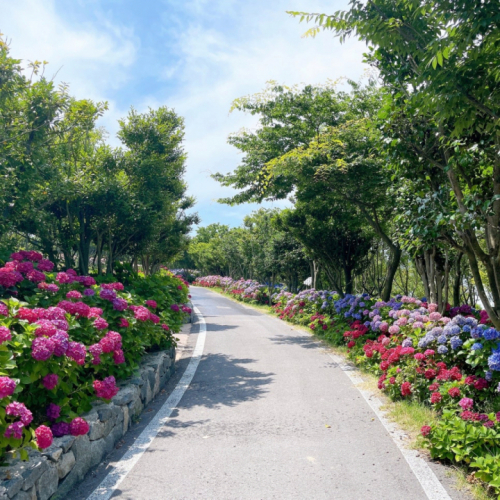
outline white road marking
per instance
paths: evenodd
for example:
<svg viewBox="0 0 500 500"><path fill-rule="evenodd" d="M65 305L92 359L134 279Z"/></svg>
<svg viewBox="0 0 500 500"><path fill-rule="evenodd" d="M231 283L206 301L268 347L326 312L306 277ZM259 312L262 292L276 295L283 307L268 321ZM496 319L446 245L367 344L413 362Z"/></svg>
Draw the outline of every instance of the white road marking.
<svg viewBox="0 0 500 500"><path fill-rule="evenodd" d="M196 371L203 353L206 336L206 324L204 319L199 310L195 306L194 311L197 315L200 326L197 342L188 366L172 393L151 421L138 437L134 443L94 491L87 498L87 500L108 500L119 485L125 478L149 447L160 430L167 422L172 412L179 403L190 384Z"/></svg>
<svg viewBox="0 0 500 500"><path fill-rule="evenodd" d="M358 374L356 369L346 363L345 359L332 353L328 353L331 358L337 363L361 394L372 409L384 427L388 432L396 445L406 460L410 468L420 483L426 495L429 500L452 500L441 483L425 460L417 456L419 452L406 448L403 444L407 436L392 422L387 419L381 408L383 404L381 400L375 396L370 392L365 390L360 387L364 381Z"/></svg>

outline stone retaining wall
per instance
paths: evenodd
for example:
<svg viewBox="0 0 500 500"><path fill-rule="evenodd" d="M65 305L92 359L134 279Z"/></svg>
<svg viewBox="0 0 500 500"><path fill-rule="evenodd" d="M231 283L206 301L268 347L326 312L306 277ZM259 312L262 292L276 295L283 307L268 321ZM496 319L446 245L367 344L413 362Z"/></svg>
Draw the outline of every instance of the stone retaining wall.
<svg viewBox="0 0 500 500"><path fill-rule="evenodd" d="M8 461L8 466L0 468L0 500L43 500L65 498L75 484L83 479L86 473L93 467L99 464L113 449L129 428L133 420L139 416L147 404L156 396L175 370L175 348L144 356L137 376L120 384L121 389L110 404L96 402L91 411L81 416L91 425L88 435L76 437L68 436L54 439L52 446L42 452L30 450L30 459L25 462L15 458Z"/></svg>

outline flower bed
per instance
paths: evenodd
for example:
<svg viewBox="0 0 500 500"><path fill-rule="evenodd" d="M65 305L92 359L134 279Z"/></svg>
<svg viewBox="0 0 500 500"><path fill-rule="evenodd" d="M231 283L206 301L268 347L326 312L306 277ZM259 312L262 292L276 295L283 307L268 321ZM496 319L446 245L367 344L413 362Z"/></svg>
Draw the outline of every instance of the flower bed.
<svg viewBox="0 0 500 500"><path fill-rule="evenodd" d="M151 277L129 276L126 286L119 282L96 283L96 279L90 276L79 276L71 268L65 272L52 273L54 265L37 252L23 251L12 254L11 259L0 270L0 453L19 452L22 458L27 459L29 448L45 449L51 446L54 437L87 435L90 424L80 416L91 409L91 404L97 397L108 403L118 392L117 381L132 375L145 352L171 348L176 343L172 333L179 330L185 316L192 311L185 305L188 300L188 286L183 280L165 271Z"/></svg>
<svg viewBox="0 0 500 500"><path fill-rule="evenodd" d="M436 305L410 297L398 296L387 302L377 301L367 295L340 297L336 292L307 290L295 295L284 292L273 295L273 310L280 319L309 327L316 334L338 345L345 344L348 349L348 356L356 363L377 376L379 389L395 400L413 400L432 407L441 415L437 423L422 427L422 435L432 457L467 464L475 470L475 475L500 494L500 333L489 325L487 314L466 305L439 313ZM251 301L243 296L238 296L238 300ZM202 285L203 278L195 284Z"/></svg>

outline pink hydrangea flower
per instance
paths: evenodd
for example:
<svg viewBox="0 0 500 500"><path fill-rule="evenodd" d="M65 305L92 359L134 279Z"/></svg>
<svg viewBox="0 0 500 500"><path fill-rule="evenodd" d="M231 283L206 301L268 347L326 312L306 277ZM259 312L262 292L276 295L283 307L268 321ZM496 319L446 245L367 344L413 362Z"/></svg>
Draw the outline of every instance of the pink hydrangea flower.
<svg viewBox="0 0 500 500"><path fill-rule="evenodd" d="M152 313L150 313L149 318L154 324L158 324L160 321L160 317Z"/></svg>
<svg viewBox="0 0 500 500"><path fill-rule="evenodd" d="M101 362L100 356L102 353L102 347L98 344L92 344L88 349L93 358L92 363L94 365L99 365Z"/></svg>
<svg viewBox="0 0 500 500"><path fill-rule="evenodd" d="M150 317L150 312L146 307L140 306L136 306L134 309L134 317L140 321L147 321Z"/></svg>
<svg viewBox="0 0 500 500"><path fill-rule="evenodd" d="M58 382L58 378L59 378L57 374L48 374L42 379L42 383L47 390L51 390L55 388L57 386Z"/></svg>
<svg viewBox="0 0 500 500"><path fill-rule="evenodd" d="M4 376L0 376L0 399L7 397L12 395L16 387L16 382L12 379L8 377Z"/></svg>
<svg viewBox="0 0 500 500"><path fill-rule="evenodd" d="M118 333L113 331L109 331L99 342L103 352L108 353L121 349L122 343L122 336Z"/></svg>
<svg viewBox="0 0 500 500"><path fill-rule="evenodd" d="M44 311L43 319L56 320L66 320L66 312L63 308L57 307L50 307ZM71 303L67 302L69 303L67 304L73 304Z"/></svg>
<svg viewBox="0 0 500 500"><path fill-rule="evenodd" d="M121 364L125 363L125 358L124 353L122 349L119 349L115 351L114 350L113 355L114 363L117 364Z"/></svg>
<svg viewBox="0 0 500 500"><path fill-rule="evenodd" d="M464 410L468 410L472 409L474 403L473 399L467 398L462 398L458 403L460 407Z"/></svg>
<svg viewBox="0 0 500 500"><path fill-rule="evenodd" d="M395 325L391 325L388 330L391 335L397 334L401 331L400 330L399 326Z"/></svg>
<svg viewBox="0 0 500 500"><path fill-rule="evenodd" d="M84 435L88 433L89 431L89 425L83 418L79 417L76 417L70 424L70 428L69 430L71 435L76 436Z"/></svg>
<svg viewBox="0 0 500 500"><path fill-rule="evenodd" d="M16 270L21 273L28 273L34 269L33 263L31 262L20 262L17 266Z"/></svg>
<svg viewBox="0 0 500 500"><path fill-rule="evenodd" d="M145 303L147 306L155 309L157 308L157 302L153 300L147 300Z"/></svg>
<svg viewBox="0 0 500 500"><path fill-rule="evenodd" d="M69 329L69 325L67 321L65 320L61 320L53 319L55 320L51 320L52 324L59 330L62 330L67 332Z"/></svg>
<svg viewBox="0 0 500 500"><path fill-rule="evenodd" d="M429 319L432 321L437 321L441 319L442 317L440 313L438 312L431 312L429 316Z"/></svg>
<svg viewBox="0 0 500 500"><path fill-rule="evenodd" d="M66 270L66 273L74 278L75 278L79 275L77 273L73 268L72 270L71 268Z"/></svg>
<svg viewBox="0 0 500 500"><path fill-rule="evenodd" d="M43 282L46 278L45 274L41 272L38 270L31 270L26 275L28 280L34 283Z"/></svg>
<svg viewBox="0 0 500 500"><path fill-rule="evenodd" d="M0 326L0 345L3 343L12 339L12 336L10 331L7 327L3 326Z"/></svg>
<svg viewBox="0 0 500 500"><path fill-rule="evenodd" d="M109 325L107 321L103 318L101 317L99 317L95 319L94 323L94 327L99 330L103 330L107 328Z"/></svg>
<svg viewBox="0 0 500 500"><path fill-rule="evenodd" d="M103 313L103 309L96 307L91 307L89 313L88 318L95 318L100 317Z"/></svg>
<svg viewBox="0 0 500 500"><path fill-rule="evenodd" d="M20 417L21 422L26 426L32 422L33 418L32 412L22 403L18 402L12 402L6 406L6 415L16 417Z"/></svg>
<svg viewBox="0 0 500 500"><path fill-rule="evenodd" d="M56 281L60 284L69 284L74 282L74 277L64 272L58 272L56 276Z"/></svg>
<svg viewBox="0 0 500 500"><path fill-rule="evenodd" d="M6 430L4 434L4 437L9 438L13 437L16 439L21 439L22 437L22 433L24 426L23 422L17 421L13 423L8 425Z"/></svg>
<svg viewBox="0 0 500 500"><path fill-rule="evenodd" d="M111 399L118 393L119 389L116 385L116 381L113 376L109 376L102 381L96 380L93 382L93 386L96 392L97 397L109 400Z"/></svg>
<svg viewBox="0 0 500 500"><path fill-rule="evenodd" d="M51 446L53 441L53 435L51 429L44 425L40 425L35 431L37 446L41 449L45 449Z"/></svg>
<svg viewBox="0 0 500 500"><path fill-rule="evenodd" d="M56 333L57 329L55 325L49 320L43 319L38 320L34 324L38 326L35 331L35 336L38 337L46 336L47 337L52 337Z"/></svg>
<svg viewBox="0 0 500 500"><path fill-rule="evenodd" d="M127 319L123 318L120 318L119 327L126 328L130 326L130 324Z"/></svg>
<svg viewBox="0 0 500 500"><path fill-rule="evenodd" d="M0 301L0 316L7 316L9 315L9 311L7 305L4 303Z"/></svg>
<svg viewBox="0 0 500 500"><path fill-rule="evenodd" d="M71 299L78 299L82 298L82 294L79 291L75 290L71 290L66 294L66 298Z"/></svg>
<svg viewBox="0 0 500 500"><path fill-rule="evenodd" d="M74 305L74 314L86 318L90 313L90 306L82 302L76 302Z"/></svg>

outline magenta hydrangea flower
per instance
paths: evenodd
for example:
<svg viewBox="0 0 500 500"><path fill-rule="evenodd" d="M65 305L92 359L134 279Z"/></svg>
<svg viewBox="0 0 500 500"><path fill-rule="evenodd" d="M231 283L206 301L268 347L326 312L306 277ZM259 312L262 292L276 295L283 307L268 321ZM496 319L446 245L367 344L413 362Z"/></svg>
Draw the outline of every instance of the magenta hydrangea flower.
<svg viewBox="0 0 500 500"><path fill-rule="evenodd" d="M7 305L4 303L0 301L0 316L7 316L9 315L9 311Z"/></svg>
<svg viewBox="0 0 500 500"><path fill-rule="evenodd" d="M37 267L39 271L51 272L52 271L54 267L54 263L47 259L42 259L38 262L38 266Z"/></svg>
<svg viewBox="0 0 500 500"><path fill-rule="evenodd" d="M16 270L21 273L28 273L34 269L33 263L31 262L20 262L17 266Z"/></svg>
<svg viewBox="0 0 500 500"><path fill-rule="evenodd" d="M74 342L70 342L66 354L66 356L74 360L78 365L82 365L85 363L86 351L86 347L82 343Z"/></svg>
<svg viewBox="0 0 500 500"><path fill-rule="evenodd" d="M4 434L4 437L9 438L13 437L16 439L21 439L22 437L22 433L24 426L23 422L17 421L15 423L9 424Z"/></svg>
<svg viewBox="0 0 500 500"><path fill-rule="evenodd" d="M53 284L49 284L47 287L47 291L54 293L55 293L59 291L59 287L57 285Z"/></svg>
<svg viewBox="0 0 500 500"><path fill-rule="evenodd" d="M68 331L69 329L69 323L65 320L59 320L53 319L55 320L51 320L52 323L57 329L58 330Z"/></svg>
<svg viewBox="0 0 500 500"><path fill-rule="evenodd" d="M149 318L154 324L158 324L160 321L160 317L152 313L150 313Z"/></svg>
<svg viewBox="0 0 500 500"><path fill-rule="evenodd" d="M109 331L99 342L103 353L110 353L121 348L122 343L122 339L119 333L113 331Z"/></svg>
<svg viewBox="0 0 500 500"><path fill-rule="evenodd" d="M29 323L33 323L39 319L37 314L31 309L25 308L23 307L18 310L16 317L21 320L25 320L29 322Z"/></svg>
<svg viewBox="0 0 500 500"><path fill-rule="evenodd" d="M96 284L96 282L94 278L90 276L83 276L80 282L86 287L88 287L92 286Z"/></svg>
<svg viewBox="0 0 500 500"><path fill-rule="evenodd" d="M22 253L20 252L15 252L10 255L11 260L20 261L24 260L24 257Z"/></svg>
<svg viewBox="0 0 500 500"><path fill-rule="evenodd" d="M40 270L31 270L26 275L28 280L34 283L43 282L46 278L45 274L44 273L39 271Z"/></svg>
<svg viewBox="0 0 500 500"><path fill-rule="evenodd" d="M52 339L44 337L38 337L33 340L32 345L32 356L35 360L40 361L47 361L52 355L54 353L55 345Z"/></svg>
<svg viewBox="0 0 500 500"><path fill-rule="evenodd" d="M74 314L79 316L82 317L87 317L90 313L90 306L82 302L76 302L74 305Z"/></svg>
<svg viewBox="0 0 500 500"><path fill-rule="evenodd" d="M96 307L91 307L90 310L88 317L89 318L95 318L100 317L103 313L103 309Z"/></svg>
<svg viewBox="0 0 500 500"><path fill-rule="evenodd" d="M1 267L0 272L0 285L6 288L14 287L19 282L23 281L23 276L19 272L10 270Z"/></svg>
<svg viewBox="0 0 500 500"><path fill-rule="evenodd" d="M98 344L92 344L88 349L89 353L91 354L93 358L92 363L94 365L99 365L101 362L100 356L102 353L102 347Z"/></svg>
<svg viewBox="0 0 500 500"><path fill-rule="evenodd" d="M127 319L123 318L120 318L119 327L126 328L130 326L130 324Z"/></svg>
<svg viewBox="0 0 500 500"><path fill-rule="evenodd" d="M6 406L6 415L16 417L20 417L21 422L26 426L30 424L33 420L33 416L31 412L23 403L17 402L12 402Z"/></svg>
<svg viewBox="0 0 500 500"><path fill-rule="evenodd" d="M70 434L70 424L65 422L58 422L60 423L56 423L52 424L51 428L54 436L57 437L61 437Z"/></svg>
<svg viewBox="0 0 500 500"><path fill-rule="evenodd" d="M89 424L82 418L80 417L76 417L70 424L70 431L71 435L76 436L84 435L88 433L89 429Z"/></svg>
<svg viewBox="0 0 500 500"><path fill-rule="evenodd" d="M127 301L121 298L116 298L112 300L113 308L118 311L123 311L127 309L128 305Z"/></svg>
<svg viewBox="0 0 500 500"><path fill-rule="evenodd" d="M46 414L49 419L51 420L55 420L60 417L61 407L56 404L52 403L50 403L47 408Z"/></svg>
<svg viewBox="0 0 500 500"><path fill-rule="evenodd" d="M99 330L103 330L107 328L109 325L107 321L103 318L101 317L99 317L95 319L94 323L94 327Z"/></svg>
<svg viewBox="0 0 500 500"><path fill-rule="evenodd" d="M150 312L146 307L140 306L135 306L133 312L134 310L134 317L140 321L147 321L150 317Z"/></svg>
<svg viewBox="0 0 500 500"><path fill-rule="evenodd" d="M3 343L12 339L12 336L10 331L7 327L3 326L0 326L0 345Z"/></svg>
<svg viewBox="0 0 500 500"><path fill-rule="evenodd" d="M161 326L165 331L169 331L170 329L168 325L164 324L161 325Z"/></svg>
<svg viewBox="0 0 500 500"><path fill-rule="evenodd" d="M16 382L12 379L8 377L4 376L0 376L0 399L7 397L12 395L16 387Z"/></svg>
<svg viewBox="0 0 500 500"><path fill-rule="evenodd" d="M64 272L58 272L56 276L56 281L60 284L69 284L74 282L74 277Z"/></svg>
<svg viewBox="0 0 500 500"><path fill-rule="evenodd" d="M59 307L50 307L44 311L43 319L47 319L52 321L55 320L66 320L66 312L63 308ZM73 303L67 302L68 304L72 304Z"/></svg>
<svg viewBox="0 0 500 500"><path fill-rule="evenodd" d="M38 320L34 324L38 326L35 331L35 336L38 337L46 336L47 337L52 337L56 333L57 329L55 325L49 320L43 319Z"/></svg>
<svg viewBox="0 0 500 500"><path fill-rule="evenodd" d="M114 350L113 355L114 363L117 364L121 364L125 363L125 358L124 353L122 349L119 349L115 351Z"/></svg>
<svg viewBox="0 0 500 500"><path fill-rule="evenodd" d="M58 303L58 308L59 308L70 314L74 314L75 312L75 303L67 301L68 300L63 300Z"/></svg>
<svg viewBox="0 0 500 500"><path fill-rule="evenodd" d="M34 262L38 262L42 260L43 259L43 255L39 252L31 250L33 251L27 251L26 257L27 259L32 261Z"/></svg>
<svg viewBox="0 0 500 500"><path fill-rule="evenodd" d="M54 342L54 355L58 357L65 355L69 347L69 335L65 331L61 330L57 330L56 334L50 339Z"/></svg>
<svg viewBox="0 0 500 500"><path fill-rule="evenodd" d="M51 446L53 441L53 435L51 429L44 425L40 425L35 431L37 446L41 449L45 449Z"/></svg>
<svg viewBox="0 0 500 500"><path fill-rule="evenodd" d="M66 273L74 278L75 278L79 275L77 273L73 268L72 270L71 268L66 270Z"/></svg>
<svg viewBox="0 0 500 500"><path fill-rule="evenodd" d="M111 283L103 284L102 283L101 288L109 290L123 291L124 290L124 286L122 283L118 282L115 282Z"/></svg>
<svg viewBox="0 0 500 500"><path fill-rule="evenodd" d="M58 382L58 378L59 378L57 374L48 374L42 379L42 383L47 390L51 390L55 388L57 386Z"/></svg>
<svg viewBox="0 0 500 500"><path fill-rule="evenodd" d="M93 386L96 392L97 397L109 400L111 399L118 393L119 389L116 385L116 379L112 376L110 376L101 381L97 380L93 381Z"/></svg>
<svg viewBox="0 0 500 500"><path fill-rule="evenodd" d="M144 303L148 306L155 309L157 308L157 302L154 300L148 300Z"/></svg>
<svg viewBox="0 0 500 500"><path fill-rule="evenodd" d="M82 298L82 294L79 291L75 290L71 290L66 294L66 298L71 299L78 299Z"/></svg>
<svg viewBox="0 0 500 500"><path fill-rule="evenodd" d="M170 307L172 311L177 312L179 312L180 309L178 305L176 304L172 304Z"/></svg>
<svg viewBox="0 0 500 500"><path fill-rule="evenodd" d="M99 293L100 298L111 301L116 298L116 292L113 290L108 289L104 288L105 289L101 289Z"/></svg>

